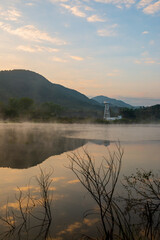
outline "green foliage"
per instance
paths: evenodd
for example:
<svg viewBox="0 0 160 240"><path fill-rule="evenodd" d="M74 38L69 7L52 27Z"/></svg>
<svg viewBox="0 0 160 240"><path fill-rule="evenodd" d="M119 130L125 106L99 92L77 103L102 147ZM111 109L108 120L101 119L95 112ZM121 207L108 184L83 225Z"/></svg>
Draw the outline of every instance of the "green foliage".
<svg viewBox="0 0 160 240"><path fill-rule="evenodd" d="M123 109L121 113L122 113L123 118L130 119L135 119L136 118L135 111L132 109L124 108L126 109Z"/></svg>
<svg viewBox="0 0 160 240"><path fill-rule="evenodd" d="M45 102L47 103L43 103L41 106L43 116L45 116L47 118L55 117L59 116L63 108L60 106L51 102Z"/></svg>
<svg viewBox="0 0 160 240"><path fill-rule="evenodd" d="M121 114L124 120L125 119L130 121L139 122L146 122L159 121L160 119L160 105L154 105L156 106L147 107L143 107L135 109L129 109L125 108L121 110Z"/></svg>
<svg viewBox="0 0 160 240"><path fill-rule="evenodd" d="M19 116L19 103L18 99L12 98L10 99L9 100L8 104L4 109L4 114L6 118L15 118Z"/></svg>
<svg viewBox="0 0 160 240"><path fill-rule="evenodd" d="M36 119L45 120L52 119L60 116L61 113L63 109L62 107L58 105L51 102L47 102L42 104L35 104L33 100L33 99L28 98L24 97L26 98L19 98L21 99L13 98L9 99L8 103L6 104L0 103L0 117L3 119L9 119L14 120L12 119L17 119L22 120L20 119L32 120Z"/></svg>
<svg viewBox="0 0 160 240"><path fill-rule="evenodd" d="M19 106L18 106L20 111L23 112L27 112L31 110L33 106L34 102L33 99L27 98L26 97L24 98L19 99Z"/></svg>
<svg viewBox="0 0 160 240"><path fill-rule="evenodd" d="M33 106L34 102L32 99L26 98L16 99L18 98L13 98L9 99L9 100L7 105L4 105L3 110L5 119L6 118L11 118L11 119L20 117L21 116L25 116L23 115L29 114Z"/></svg>
<svg viewBox="0 0 160 240"><path fill-rule="evenodd" d="M0 112L4 111L3 110L3 104L4 103L0 102Z"/></svg>
<svg viewBox="0 0 160 240"><path fill-rule="evenodd" d="M47 103L40 104L35 106L34 110L32 112L32 118L35 119L47 120L56 118L61 116L61 114L63 111L63 107L62 107L59 105L55 104L51 102L45 102Z"/></svg>
<svg viewBox="0 0 160 240"><path fill-rule="evenodd" d="M3 104L4 103L0 102L0 118L4 117L3 116Z"/></svg>

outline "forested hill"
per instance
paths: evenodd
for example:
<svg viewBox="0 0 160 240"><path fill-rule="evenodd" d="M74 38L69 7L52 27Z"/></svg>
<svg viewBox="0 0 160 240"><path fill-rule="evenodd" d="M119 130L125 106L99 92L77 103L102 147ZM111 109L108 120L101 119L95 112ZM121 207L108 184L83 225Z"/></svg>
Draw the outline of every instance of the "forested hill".
<svg viewBox="0 0 160 240"><path fill-rule="evenodd" d="M49 102L53 102L67 108L73 108L97 110L101 110L102 108L99 103L86 97L86 96L82 94L77 91L67 88L61 85L52 83L42 76L34 72L26 70L13 70L11 71L0 71L0 102L7 102L11 98L21 98L25 97L33 99L37 103Z"/></svg>

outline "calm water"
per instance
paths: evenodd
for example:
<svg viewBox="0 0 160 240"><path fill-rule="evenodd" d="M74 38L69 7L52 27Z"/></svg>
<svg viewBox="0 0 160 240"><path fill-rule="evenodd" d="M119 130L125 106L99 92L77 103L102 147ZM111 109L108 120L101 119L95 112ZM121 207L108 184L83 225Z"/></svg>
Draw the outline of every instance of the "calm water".
<svg viewBox="0 0 160 240"><path fill-rule="evenodd" d="M124 155L122 164L121 177L135 172L137 168L141 169L159 171L160 167L160 125L110 125L56 124L31 124L27 123L19 124L8 124L0 123L0 200L1 217L5 212L6 203L8 200L8 206L15 211L18 209L16 197L19 193L18 186L24 194L28 192L28 186L33 195L37 198L39 193L38 185L34 177L40 174L40 168L47 172L53 169L53 173L52 178L53 182L51 189L53 196L52 211L53 219L51 229L51 234L52 240L74 239L78 239L81 234L86 234L91 231L93 233L98 221L98 216L82 218L85 211L95 207L94 203L90 197L83 188L69 168L69 161L68 156L74 151L83 154L83 149L87 149L96 160L99 161L108 154L108 150L115 151L115 143L119 140L124 149ZM4 228L1 224L0 229L2 232ZM28 239L34 239L32 234Z"/></svg>

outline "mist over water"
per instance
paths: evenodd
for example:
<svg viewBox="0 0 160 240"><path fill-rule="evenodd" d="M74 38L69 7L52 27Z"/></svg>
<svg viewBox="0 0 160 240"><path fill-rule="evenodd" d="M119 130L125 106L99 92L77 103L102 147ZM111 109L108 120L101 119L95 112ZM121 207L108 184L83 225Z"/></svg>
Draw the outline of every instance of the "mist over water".
<svg viewBox="0 0 160 240"><path fill-rule="evenodd" d="M124 150L124 156L122 162L122 167L121 176L130 174L136 171L136 168L150 170L159 170L160 125L153 124L145 125L114 125L70 124L48 124L18 123L14 124L10 123L0 123L0 200L1 198L0 208L2 212L6 204L7 198L13 209L17 208L15 196L17 192L17 186L26 191L29 182L30 189L35 196L38 196L38 192L37 183L34 177L38 175L40 170L39 166L45 170L53 169L53 184L52 188L53 198L53 212L54 218L51 230L54 239L71 239L71 236L81 233L94 232L96 222L98 218L94 216L90 218L83 219L83 213L87 210L96 206L68 167L69 163L68 155L73 151L83 154L83 149L86 149L94 158L98 163L104 156L108 156L108 150L115 151L115 143L119 140Z"/></svg>

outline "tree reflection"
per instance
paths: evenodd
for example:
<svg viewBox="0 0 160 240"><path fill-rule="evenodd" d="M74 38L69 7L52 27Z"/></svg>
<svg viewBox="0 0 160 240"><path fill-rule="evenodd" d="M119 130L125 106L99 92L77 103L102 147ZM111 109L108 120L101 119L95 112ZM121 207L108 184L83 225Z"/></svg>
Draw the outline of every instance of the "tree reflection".
<svg viewBox="0 0 160 240"><path fill-rule="evenodd" d="M84 145L90 141L99 144L109 145L109 141L93 140L87 139L73 138L65 137L63 133L59 131L55 130L48 131L45 129L37 130L32 128L25 131L19 131L15 128L11 129L6 129L1 133L0 144L0 167L6 167L22 169L31 167L41 163L51 156L58 155L68 151L71 151Z"/></svg>

